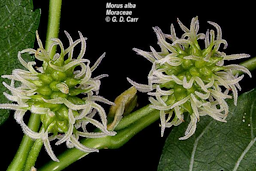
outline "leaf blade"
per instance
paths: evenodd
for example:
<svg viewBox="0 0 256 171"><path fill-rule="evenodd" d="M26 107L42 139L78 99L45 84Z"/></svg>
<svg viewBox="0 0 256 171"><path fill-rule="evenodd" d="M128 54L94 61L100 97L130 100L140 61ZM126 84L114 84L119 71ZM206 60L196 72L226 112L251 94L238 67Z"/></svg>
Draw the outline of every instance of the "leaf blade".
<svg viewBox="0 0 256 171"><path fill-rule="evenodd" d="M38 10L33 11L33 5L32 1L18 0L10 0L4 1L0 1L0 45L0 75L11 74L11 71L15 68L20 68L22 67L18 60L17 55L19 53L17 52L29 47L33 47L35 39L35 32L39 25L40 15L40 11ZM0 110L0 126L6 121L9 116L9 110ZM8 91L1 83L0 88L0 103L6 103L9 101L3 96L3 92ZM7 81L6 79L0 78L0 82ZM25 59L31 59L31 56L26 56Z"/></svg>
<svg viewBox="0 0 256 171"><path fill-rule="evenodd" d="M158 171L185 170L224 170L222 171L231 170L243 170L256 168L255 156L256 152L255 141L256 139L254 134L256 127L256 106L255 108L256 100L256 89L241 95L238 100L238 106L234 106L231 101L229 102L230 112L226 123L217 122L209 117L202 117L199 123L195 135L185 141L180 141L177 139L183 135L187 125L183 123L180 127L175 127L167 139L163 151L158 167Z"/></svg>

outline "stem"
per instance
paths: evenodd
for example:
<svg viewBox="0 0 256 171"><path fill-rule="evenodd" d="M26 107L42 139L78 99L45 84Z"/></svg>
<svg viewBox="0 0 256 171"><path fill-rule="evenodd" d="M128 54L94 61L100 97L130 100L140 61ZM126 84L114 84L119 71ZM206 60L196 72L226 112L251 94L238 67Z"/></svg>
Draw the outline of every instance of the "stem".
<svg viewBox="0 0 256 171"><path fill-rule="evenodd" d="M31 138L26 135L24 135L18 150L13 160L9 166L7 170L8 171L22 171L31 147L32 146L34 142ZM36 114L31 114L30 121L29 119L28 127L32 130L36 132L37 131L38 131L40 124L40 116Z"/></svg>
<svg viewBox="0 0 256 171"><path fill-rule="evenodd" d="M118 131L116 135L111 137L109 136L101 138L91 139L84 139L80 142L87 147L101 149L116 149L120 147L130 140L131 138L145 128L159 119L159 113L157 110L153 110L148 113L144 113L144 116L132 124L128 127L119 131ZM51 161L42 168L39 169L39 171L59 171L65 168L71 164L89 154L74 148L68 150L59 156L58 155L58 159L61 161L59 162L55 162Z"/></svg>
<svg viewBox="0 0 256 171"><path fill-rule="evenodd" d="M245 67L251 71L255 70L256 68L256 57L252 57L254 58L251 58L239 64L240 65L244 66ZM233 71L233 73L235 76L238 72L239 75L243 73L242 71Z"/></svg>
<svg viewBox="0 0 256 171"><path fill-rule="evenodd" d="M40 143L38 142L35 144L34 149L33 147L31 152L30 150L34 142L31 138L26 135L24 135L18 150L13 160L9 166L7 170L8 171L22 171L27 160L27 165L26 164L26 169L30 170L29 166L28 165L30 165L35 162L37 158L41 148L39 148ZM47 32L45 50L49 50L51 43L51 38L55 38L58 37L60 18L62 0L50 0L49 7L49 16ZM40 117L40 115L32 114L29 120L28 127L32 130L36 132L38 131L41 122ZM50 55L53 56L56 51L56 47L54 50L52 50ZM28 162L27 159L28 155L29 154L33 154L33 157L29 155Z"/></svg>
<svg viewBox="0 0 256 171"><path fill-rule="evenodd" d="M58 37L60 22L61 10L62 0L50 0L49 6L49 10L48 23L46 39L45 48L47 51L49 50L52 43L51 40L52 38L56 38ZM30 170L31 167L35 165L35 163L43 145L43 141L40 139L36 140L36 141L31 149L26 163L25 170ZM56 46L54 46L54 47L51 51L50 57L53 57L56 52Z"/></svg>
<svg viewBox="0 0 256 171"><path fill-rule="evenodd" d="M149 113L155 110L155 109L149 107L149 105L146 106L141 108L128 115L124 117L116 127L115 130L116 131L123 129L127 127L139 119L143 117Z"/></svg>
<svg viewBox="0 0 256 171"><path fill-rule="evenodd" d="M160 118L159 113L157 110L150 108L148 105L132 113L123 118L115 129L118 133L112 137L109 136L101 138L91 139L84 139L80 142L85 146L90 148L105 149L115 149L120 147L130 140L133 136ZM60 161L59 163L51 161L38 170L41 171L46 171L50 170L55 171L59 171L65 168L80 159L89 154L74 148L68 150L61 154L58 158ZM246 67L250 70L256 69L256 57L240 64Z"/></svg>
<svg viewBox="0 0 256 171"><path fill-rule="evenodd" d="M37 139L33 145L29 153L26 164L25 165L25 169L23 170L28 171L33 167L31 166L35 166L35 163L40 152L43 145L43 141L41 139Z"/></svg>
<svg viewBox="0 0 256 171"><path fill-rule="evenodd" d="M47 30L45 49L48 51L49 50L52 43L51 39L54 38L58 38L59 28L60 24L61 10L62 0L50 0L49 7L48 25ZM52 58L54 55L56 51L57 46L54 46L50 54L48 55Z"/></svg>
<svg viewBox="0 0 256 171"><path fill-rule="evenodd" d="M117 132L116 136L110 137L108 136L103 138L91 139L84 139L80 142L87 147L91 148L104 149L115 149L120 147L130 140L133 136L160 118L159 113L157 110L150 108L148 105L130 114L123 118L115 129ZM67 150L58 157L60 161L59 163L51 161L38 171L46 171L50 170L55 171L59 171L65 168L76 161L88 155L88 153L85 153L75 148ZM242 63L242 65L246 67L250 70L256 69L256 57Z"/></svg>
<svg viewBox="0 0 256 171"><path fill-rule="evenodd" d="M247 68L251 71L256 69L256 57L252 57L254 58L250 58L250 59L245 61L239 64Z"/></svg>

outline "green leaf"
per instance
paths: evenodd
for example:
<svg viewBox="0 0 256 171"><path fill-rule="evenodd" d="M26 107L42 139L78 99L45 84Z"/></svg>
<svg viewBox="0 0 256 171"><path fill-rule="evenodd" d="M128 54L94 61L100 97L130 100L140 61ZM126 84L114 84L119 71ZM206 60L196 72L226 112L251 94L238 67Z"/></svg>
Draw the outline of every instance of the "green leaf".
<svg viewBox="0 0 256 171"><path fill-rule="evenodd" d="M22 68L18 60L17 56L18 52L26 48L30 48L34 46L35 36L35 32L39 25L40 15L40 11L38 10L33 11L33 4L31 0L0 0L0 69L0 75L11 74L11 71L15 68ZM3 81L8 82L8 80L0 78L0 103L7 103L8 101L3 94L7 89L1 84ZM9 115L9 111L5 110L0 110L0 125L7 119ZM32 57L27 56L25 60Z"/></svg>
<svg viewBox="0 0 256 171"><path fill-rule="evenodd" d="M188 171L197 171L201 170L204 171L208 170L210 171L214 170L219 171L232 171L256 170L256 147L255 143L256 139L255 137L256 121L256 89L241 95L238 100L238 106L234 106L232 102L229 100L230 112L227 118L227 123L222 123L214 120L208 116L202 117L198 125L195 135L187 140L183 141L178 140L179 137L183 136L187 126L188 120L179 126L174 128L167 139L165 144L158 168L158 171Z"/></svg>

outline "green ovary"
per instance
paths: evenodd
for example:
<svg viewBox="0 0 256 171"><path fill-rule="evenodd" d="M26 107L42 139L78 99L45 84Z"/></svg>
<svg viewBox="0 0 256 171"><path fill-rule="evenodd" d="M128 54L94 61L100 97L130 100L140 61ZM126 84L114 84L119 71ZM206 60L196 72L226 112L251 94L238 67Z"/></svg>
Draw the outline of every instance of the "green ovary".
<svg viewBox="0 0 256 171"><path fill-rule="evenodd" d="M223 68L217 66L216 64L221 58L219 57L215 59L219 59L217 60L212 60L208 62L207 62L203 59L206 57L202 57L201 56L202 60L198 60L184 59L185 56L183 56L184 55L178 57L182 59L182 61L181 65L177 66L172 66L167 64L159 65L157 69L164 69L164 73L167 75L176 75L179 80L183 80L186 76L186 82L189 82L192 77L198 77L206 84L210 82L212 78L215 71L219 71ZM192 86L192 87L188 88L184 88L184 86L178 84L173 80L166 83L159 84L161 88L172 89L174 90L174 94L177 101L178 101L186 97L191 94L194 94L195 90L196 91L204 93L201 87L195 81ZM188 56L191 54L187 54L189 55L185 55Z"/></svg>
<svg viewBox="0 0 256 171"><path fill-rule="evenodd" d="M44 108L49 108L55 115L49 114L41 114L41 121L45 130L54 134L63 133L67 132L69 126L68 107L63 104L54 104L45 102L44 99L49 100L49 99L66 98L71 102L75 104L85 104L84 100L76 96L85 91L76 87L80 82L80 80L74 78L73 71L75 67L74 66L72 70L68 70L65 72L56 71L48 66L45 72L38 75L39 80L32 81L37 87L37 93L31 97L31 99L27 101L30 106L35 105L33 106ZM60 85L62 84L68 86L65 88L66 92L62 90ZM75 114L75 111L72 112Z"/></svg>

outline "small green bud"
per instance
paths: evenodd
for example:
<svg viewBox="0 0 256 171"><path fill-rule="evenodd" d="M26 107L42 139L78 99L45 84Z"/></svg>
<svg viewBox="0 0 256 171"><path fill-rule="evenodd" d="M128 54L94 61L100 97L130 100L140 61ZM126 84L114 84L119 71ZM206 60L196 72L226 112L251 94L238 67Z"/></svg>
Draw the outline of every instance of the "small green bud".
<svg viewBox="0 0 256 171"><path fill-rule="evenodd" d="M43 124L43 125L45 128L46 130L50 124L55 121L55 117L56 119L55 115L53 116L51 116L47 114L43 115L41 115L41 120Z"/></svg>
<svg viewBox="0 0 256 171"><path fill-rule="evenodd" d="M61 83L57 81L54 81L49 84L51 85L49 85L52 91L59 91L58 86L57 88L57 84Z"/></svg>
<svg viewBox="0 0 256 171"><path fill-rule="evenodd" d="M54 71L54 73L53 71L51 75L54 80L59 81L64 81L66 78L66 74L63 72L58 71Z"/></svg>
<svg viewBox="0 0 256 171"><path fill-rule="evenodd" d="M212 75L212 71L210 70L206 67L203 67L199 69L199 71L202 75L207 76L211 76Z"/></svg>
<svg viewBox="0 0 256 171"><path fill-rule="evenodd" d="M196 67L191 67L189 70L190 74L193 76L200 76L200 74Z"/></svg>
<svg viewBox="0 0 256 171"><path fill-rule="evenodd" d="M43 86L37 89L38 93L41 93L39 94L47 96L51 95L52 91L50 87L48 86Z"/></svg>
<svg viewBox="0 0 256 171"><path fill-rule="evenodd" d="M136 96L137 91L135 87L131 87L125 91L116 98L114 102L116 104L112 106L111 105L108 116L110 117L114 117L118 108L124 103L124 115L127 114L128 114L134 109L137 104L137 94Z"/></svg>
<svg viewBox="0 0 256 171"><path fill-rule="evenodd" d="M51 122L47 128L48 130L55 134L57 134L57 130L56 132L57 128L56 122L58 121L55 120ZM46 126L44 124L44 126L46 130Z"/></svg>
<svg viewBox="0 0 256 171"><path fill-rule="evenodd" d="M57 116L59 120L68 120L68 108L64 105L63 105L59 108L60 109L56 111L56 116Z"/></svg>
<svg viewBox="0 0 256 171"><path fill-rule="evenodd" d="M193 66L193 64L192 60L186 59L184 59L182 63L182 67L185 69L187 69Z"/></svg>
<svg viewBox="0 0 256 171"><path fill-rule="evenodd" d="M53 80L51 76L49 75L51 74L41 74L38 76L40 80L44 82L46 84L50 84Z"/></svg>
<svg viewBox="0 0 256 171"><path fill-rule="evenodd" d="M203 60L199 60L195 62L195 67L197 68L201 68L205 66L206 64L207 63Z"/></svg>
<svg viewBox="0 0 256 171"><path fill-rule="evenodd" d="M184 72L181 72L177 77L181 80L183 80L184 76L185 78Z"/></svg>
<svg viewBox="0 0 256 171"><path fill-rule="evenodd" d="M58 121L56 122L57 126L58 132L63 133L67 132L69 125L68 126L68 121L66 120L62 120L64 121Z"/></svg>
<svg viewBox="0 0 256 171"><path fill-rule="evenodd" d="M183 86L176 84L174 87L174 94L177 100L180 100L186 97L187 95L187 91Z"/></svg>
<svg viewBox="0 0 256 171"><path fill-rule="evenodd" d="M65 81L65 82L70 88L75 86L80 83L80 80L72 78L67 78Z"/></svg>

